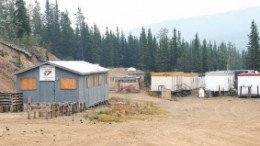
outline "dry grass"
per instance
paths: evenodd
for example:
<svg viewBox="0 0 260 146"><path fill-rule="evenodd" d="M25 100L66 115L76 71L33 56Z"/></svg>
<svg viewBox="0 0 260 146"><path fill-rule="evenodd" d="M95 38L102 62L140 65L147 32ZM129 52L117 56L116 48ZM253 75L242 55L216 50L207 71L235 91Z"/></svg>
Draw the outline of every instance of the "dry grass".
<svg viewBox="0 0 260 146"><path fill-rule="evenodd" d="M122 102L112 103L109 107L108 109L99 111L100 112L95 112L89 113L85 115L85 118L90 120L90 121L109 122L124 122L130 120L141 120L150 119L151 117L151 115L157 115L161 113L162 112L159 108L158 106L151 102L141 103L131 103L131 100L125 97L124 102Z"/></svg>

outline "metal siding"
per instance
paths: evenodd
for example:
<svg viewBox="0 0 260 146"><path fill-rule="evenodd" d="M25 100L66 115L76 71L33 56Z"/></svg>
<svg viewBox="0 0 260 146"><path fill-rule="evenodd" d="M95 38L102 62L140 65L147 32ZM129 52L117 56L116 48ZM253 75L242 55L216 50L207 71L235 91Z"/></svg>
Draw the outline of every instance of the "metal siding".
<svg viewBox="0 0 260 146"><path fill-rule="evenodd" d="M56 67L56 79L55 83L56 93L56 102L75 102L79 101L79 76L77 75L62 69ZM72 78L76 79L77 83L77 87L76 90L61 90L60 87L60 79L63 78Z"/></svg>
<svg viewBox="0 0 260 146"><path fill-rule="evenodd" d="M85 92L85 101L86 107L89 107L90 105L90 100L89 96L90 98L89 93L89 88L86 88L84 94Z"/></svg>
<svg viewBox="0 0 260 146"><path fill-rule="evenodd" d="M105 86L105 100L108 100L108 93L109 95L108 91L109 93L108 88L109 88L107 83Z"/></svg>
<svg viewBox="0 0 260 146"><path fill-rule="evenodd" d="M55 82L53 81L41 81L43 82L38 82L40 83L39 86L39 102L54 102L55 100Z"/></svg>
<svg viewBox="0 0 260 146"><path fill-rule="evenodd" d="M103 85L104 86L103 89L103 96L105 97L103 97L105 102L107 99L108 101L108 83L106 83L107 79L107 74L104 74L103 76L104 80ZM105 80L106 80L106 81L105 82Z"/></svg>
<svg viewBox="0 0 260 146"><path fill-rule="evenodd" d="M91 83L91 87L90 88L86 88L86 76L80 76L78 75L57 67L55 67L56 76L56 80L53 82L40 82L39 79L39 67L37 67L22 73L18 74L17 75L17 83L16 81L17 92L22 92L24 96L24 102L27 102L28 98L28 96L32 96L32 101L35 102L71 102L84 101L87 107L92 106L93 106L98 103L103 101L108 100L108 84L109 83L105 84L105 81L107 77L107 73L103 73L101 74L102 78L102 84L99 86L94 87L93 85L94 81L92 77ZM33 91L21 91L20 86L20 79L23 78L35 78L36 80L37 85L37 89ZM61 90L60 87L60 78L73 78L77 80L77 89L75 90ZM49 94L49 93L53 93L53 88L55 89L54 96L55 97L48 97L53 95ZM87 75L89 76L93 76L94 74L92 75Z"/></svg>
<svg viewBox="0 0 260 146"><path fill-rule="evenodd" d="M260 86L260 76L238 76L238 96L239 96L248 95L249 91L248 93L248 86L251 86L251 95L255 95L259 94L257 90ZM240 88L241 86L245 88L242 88L242 91L240 91ZM241 95L240 94L241 92Z"/></svg>
<svg viewBox="0 0 260 146"><path fill-rule="evenodd" d="M86 107L89 107L90 105L90 100L89 96L90 98L89 91L90 88L87 88L86 85L86 79L90 77L89 75L87 76L85 76L84 79L84 85L85 83L84 87L84 91L83 89L84 93L84 100ZM92 82L91 83L92 85Z"/></svg>
<svg viewBox="0 0 260 146"><path fill-rule="evenodd" d="M91 86L88 90L89 92L88 96L89 94L89 106L93 106L94 104L94 79L93 76L92 78L90 74L91 80Z"/></svg>
<svg viewBox="0 0 260 146"><path fill-rule="evenodd" d="M104 89L105 85L104 87L105 80L104 82L105 77L104 79L104 74L101 75L102 79L102 83L100 89L101 87L100 97L102 102L105 101L104 96Z"/></svg>
<svg viewBox="0 0 260 146"><path fill-rule="evenodd" d="M90 97L90 106L93 106L94 104L94 96L95 96L94 92L94 88L92 86L89 91L90 92L89 96L90 95L89 99Z"/></svg>
<svg viewBox="0 0 260 146"><path fill-rule="evenodd" d="M79 101L82 102L86 102L85 96L86 84L86 77L85 76L81 76L80 75L78 84L79 88Z"/></svg>
<svg viewBox="0 0 260 146"><path fill-rule="evenodd" d="M39 69L37 68L35 68L29 71L27 71L18 75L16 80L17 82L16 81L17 92L19 93L23 93L23 101L26 102L28 101L28 97L31 96L32 98L32 102L39 102L40 98L39 100ZM36 79L36 83L37 89L32 91L21 91L20 86L20 79L22 79L23 78L34 78Z"/></svg>
<svg viewBox="0 0 260 146"><path fill-rule="evenodd" d="M219 91L219 89L222 91L229 91L231 87L232 89L234 85L233 79L233 76L232 75L228 75L224 76L225 75L217 76L219 75L213 76L214 75L209 76L207 75L206 74L205 79L206 90L215 91Z"/></svg>

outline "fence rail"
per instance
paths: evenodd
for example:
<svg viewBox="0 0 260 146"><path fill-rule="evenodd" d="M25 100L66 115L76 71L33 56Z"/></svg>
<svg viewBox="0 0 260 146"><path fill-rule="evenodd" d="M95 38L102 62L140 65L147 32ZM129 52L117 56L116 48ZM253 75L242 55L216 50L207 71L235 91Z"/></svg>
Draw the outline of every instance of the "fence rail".
<svg viewBox="0 0 260 146"><path fill-rule="evenodd" d="M33 118L41 117L45 117L47 119L56 117L61 116L67 115L68 116L72 114L77 113L84 111L85 107L85 104L82 102L62 102L44 103L32 103L31 101L31 97L29 97L27 107L28 119L31 119L31 114L33 114Z"/></svg>

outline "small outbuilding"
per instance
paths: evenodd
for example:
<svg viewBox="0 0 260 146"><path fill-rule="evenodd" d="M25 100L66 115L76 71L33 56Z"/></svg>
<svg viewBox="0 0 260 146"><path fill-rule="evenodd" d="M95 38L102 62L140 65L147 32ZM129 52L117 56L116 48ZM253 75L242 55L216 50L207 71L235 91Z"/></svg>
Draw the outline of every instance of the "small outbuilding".
<svg viewBox="0 0 260 146"><path fill-rule="evenodd" d="M107 77L108 69L102 67L96 64L92 64L84 61L48 61L32 67L21 70L16 73L17 79L16 77L17 82L16 84L18 93L23 93L24 99L25 103L30 95L32 98L32 102L84 102L85 106L89 107L108 100L108 88Z"/></svg>
<svg viewBox="0 0 260 146"><path fill-rule="evenodd" d="M114 79L117 84L117 86L116 91L119 92L123 91L124 92L130 92L135 93L140 92L140 77L134 76L126 76L122 77L114 77Z"/></svg>

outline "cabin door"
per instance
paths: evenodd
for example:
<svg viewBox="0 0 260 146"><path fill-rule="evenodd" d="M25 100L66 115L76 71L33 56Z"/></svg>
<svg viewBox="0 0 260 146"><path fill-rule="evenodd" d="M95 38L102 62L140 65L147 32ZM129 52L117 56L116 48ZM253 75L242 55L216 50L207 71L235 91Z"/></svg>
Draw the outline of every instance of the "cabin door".
<svg viewBox="0 0 260 146"><path fill-rule="evenodd" d="M41 81L40 84L40 101L43 102L54 102L55 100L55 82L53 81Z"/></svg>

